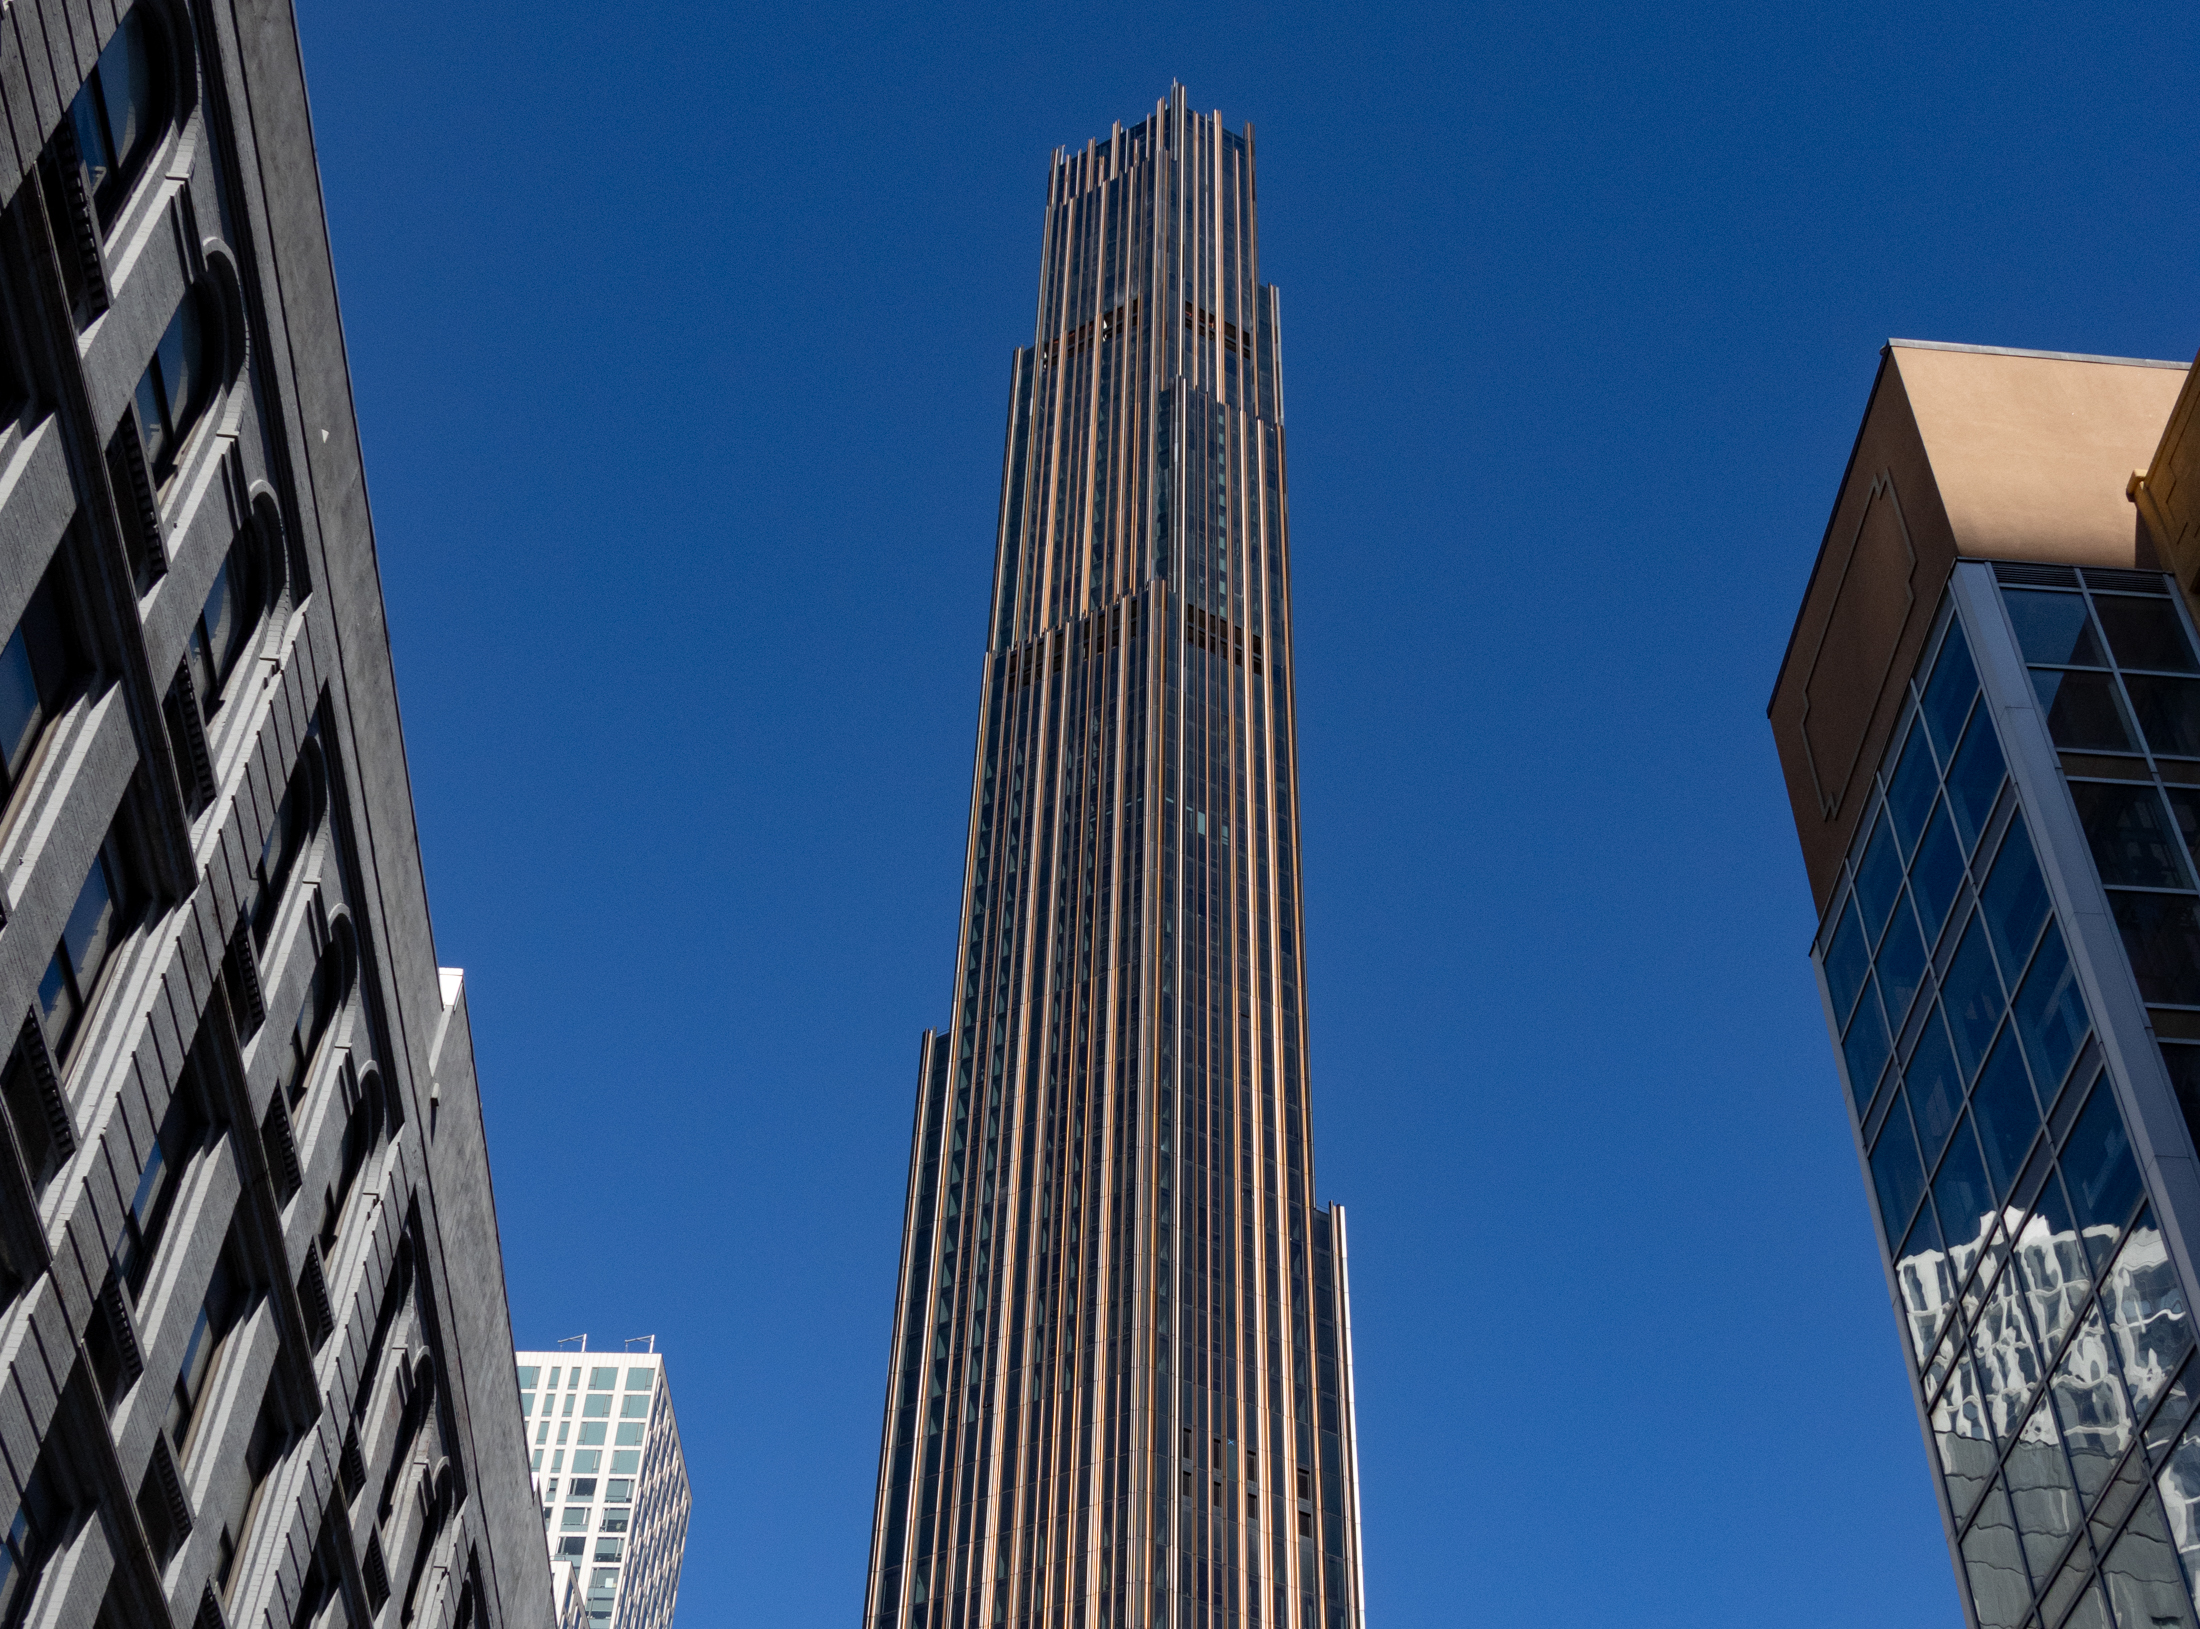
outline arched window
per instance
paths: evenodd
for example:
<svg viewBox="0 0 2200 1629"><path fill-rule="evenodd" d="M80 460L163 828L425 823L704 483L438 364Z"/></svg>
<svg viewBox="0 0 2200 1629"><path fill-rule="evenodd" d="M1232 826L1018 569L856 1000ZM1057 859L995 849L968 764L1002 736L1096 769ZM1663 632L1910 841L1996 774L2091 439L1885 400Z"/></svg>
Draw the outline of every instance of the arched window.
<svg viewBox="0 0 2200 1629"><path fill-rule="evenodd" d="M186 292L136 388L135 403L146 464L157 487L171 478L183 445L212 392L213 381L206 353L207 322L203 295L195 288Z"/></svg>
<svg viewBox="0 0 2200 1629"><path fill-rule="evenodd" d="M152 39L142 6L127 13L68 111L85 190L103 234L109 229L123 204L162 123L161 88L155 78Z"/></svg>
<svg viewBox="0 0 2200 1629"><path fill-rule="evenodd" d="M213 584L190 639L189 652L192 678L203 716L210 720L221 704L223 689L260 623L267 599L263 544L255 524L249 521L237 536Z"/></svg>
<svg viewBox="0 0 2200 1629"><path fill-rule="evenodd" d="M323 804L321 769L317 747L309 741L299 758L265 840L241 909L251 922L256 949L264 950L294 865L320 821Z"/></svg>
<svg viewBox="0 0 2200 1629"><path fill-rule="evenodd" d="M350 992L355 961L349 920L338 918L321 950L290 1036L288 1050L279 1068L278 1086L293 1109L301 1101L310 1080L312 1065L322 1040Z"/></svg>

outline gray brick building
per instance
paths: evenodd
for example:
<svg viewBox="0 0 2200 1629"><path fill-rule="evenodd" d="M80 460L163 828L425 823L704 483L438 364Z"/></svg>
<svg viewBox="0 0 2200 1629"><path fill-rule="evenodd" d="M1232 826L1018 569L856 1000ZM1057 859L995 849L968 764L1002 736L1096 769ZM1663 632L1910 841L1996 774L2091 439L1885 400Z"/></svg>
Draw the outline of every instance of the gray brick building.
<svg viewBox="0 0 2200 1629"><path fill-rule="evenodd" d="M549 1625L549 1582L516 1403L508 1316L461 975L436 967L293 14L264 0L17 0L0 8L0 1035L0 1625Z"/></svg>

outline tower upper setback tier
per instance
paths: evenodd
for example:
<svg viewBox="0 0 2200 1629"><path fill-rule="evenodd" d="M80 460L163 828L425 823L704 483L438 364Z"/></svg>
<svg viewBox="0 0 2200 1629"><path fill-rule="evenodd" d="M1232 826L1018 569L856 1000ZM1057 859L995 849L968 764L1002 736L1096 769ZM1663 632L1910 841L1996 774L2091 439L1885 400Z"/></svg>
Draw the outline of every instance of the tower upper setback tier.
<svg viewBox="0 0 2200 1629"><path fill-rule="evenodd" d="M1344 1213L1315 1205L1307 1075L1277 294L1259 281L1252 137L1189 111L1178 89L1146 120L1050 165L1034 344L1015 353L951 1025L924 1035L866 1605L866 1627L1283 1625L1359 1629L1359 1549Z"/></svg>

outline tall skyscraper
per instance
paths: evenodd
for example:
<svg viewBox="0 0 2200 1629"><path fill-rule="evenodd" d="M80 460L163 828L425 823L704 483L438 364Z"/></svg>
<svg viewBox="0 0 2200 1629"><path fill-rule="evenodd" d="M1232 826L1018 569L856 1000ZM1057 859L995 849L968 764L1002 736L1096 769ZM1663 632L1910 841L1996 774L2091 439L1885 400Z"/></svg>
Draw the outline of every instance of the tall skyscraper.
<svg viewBox="0 0 2200 1629"><path fill-rule="evenodd" d="M2194 387L2183 365L1897 342L1888 345L1769 708L1821 924L1810 948L1838 1057L1861 1169L1968 1622L1986 1629L2192 1629L2200 1585L2200 1368L2190 1314L2200 1215L2200 644L2182 585L2193 582L2189 425Z"/></svg>
<svg viewBox="0 0 2200 1629"><path fill-rule="evenodd" d="M167 0L18 0L0 11L0 1016L13 1015L0 1048L0 1625L546 1625L550 1608L510 1371L510 1333L462 976L436 965L299 53L288 5Z"/></svg>
<svg viewBox="0 0 2200 1629"><path fill-rule="evenodd" d="M662 1356L653 1350L587 1353L584 1336L582 1347L516 1353L522 1417L527 1421L534 1482L561 1603L573 1596L572 1624L590 1629L664 1629L672 1621L692 1497Z"/></svg>
<svg viewBox="0 0 2200 1629"><path fill-rule="evenodd" d="M1356 1629L1362 1615L1343 1212L1316 1206L1306 1056L1278 297L1258 276L1252 136L1190 111L1178 89L1143 122L1051 160L1034 344L1015 352L951 1027L924 1035L866 1606L867 1629L1267 1625Z"/></svg>

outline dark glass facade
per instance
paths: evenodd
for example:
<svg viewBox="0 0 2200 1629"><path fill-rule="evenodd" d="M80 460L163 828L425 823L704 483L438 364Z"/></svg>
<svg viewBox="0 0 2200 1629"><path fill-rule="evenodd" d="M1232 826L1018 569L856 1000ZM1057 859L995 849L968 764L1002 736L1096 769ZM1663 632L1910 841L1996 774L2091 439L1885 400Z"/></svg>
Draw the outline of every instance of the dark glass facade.
<svg viewBox="0 0 2200 1629"><path fill-rule="evenodd" d="M2015 562L1958 562L1857 825L1814 950L1968 1611L1982 1629L2192 1629L2200 1586L2200 1373L2191 1326L2194 1109L2200 1108L2200 889L2200 648L2172 580L2153 572Z"/></svg>
<svg viewBox="0 0 2200 1629"><path fill-rule="evenodd" d="M952 1024L924 1037L866 1608L871 1629L993 1625L1278 1625L1355 1629L1362 1620L1344 1214L1315 1204L1306 1052L1277 291L1258 280L1252 140L1188 109L1178 90L1144 122L1052 160L1034 343L1015 355Z"/></svg>

